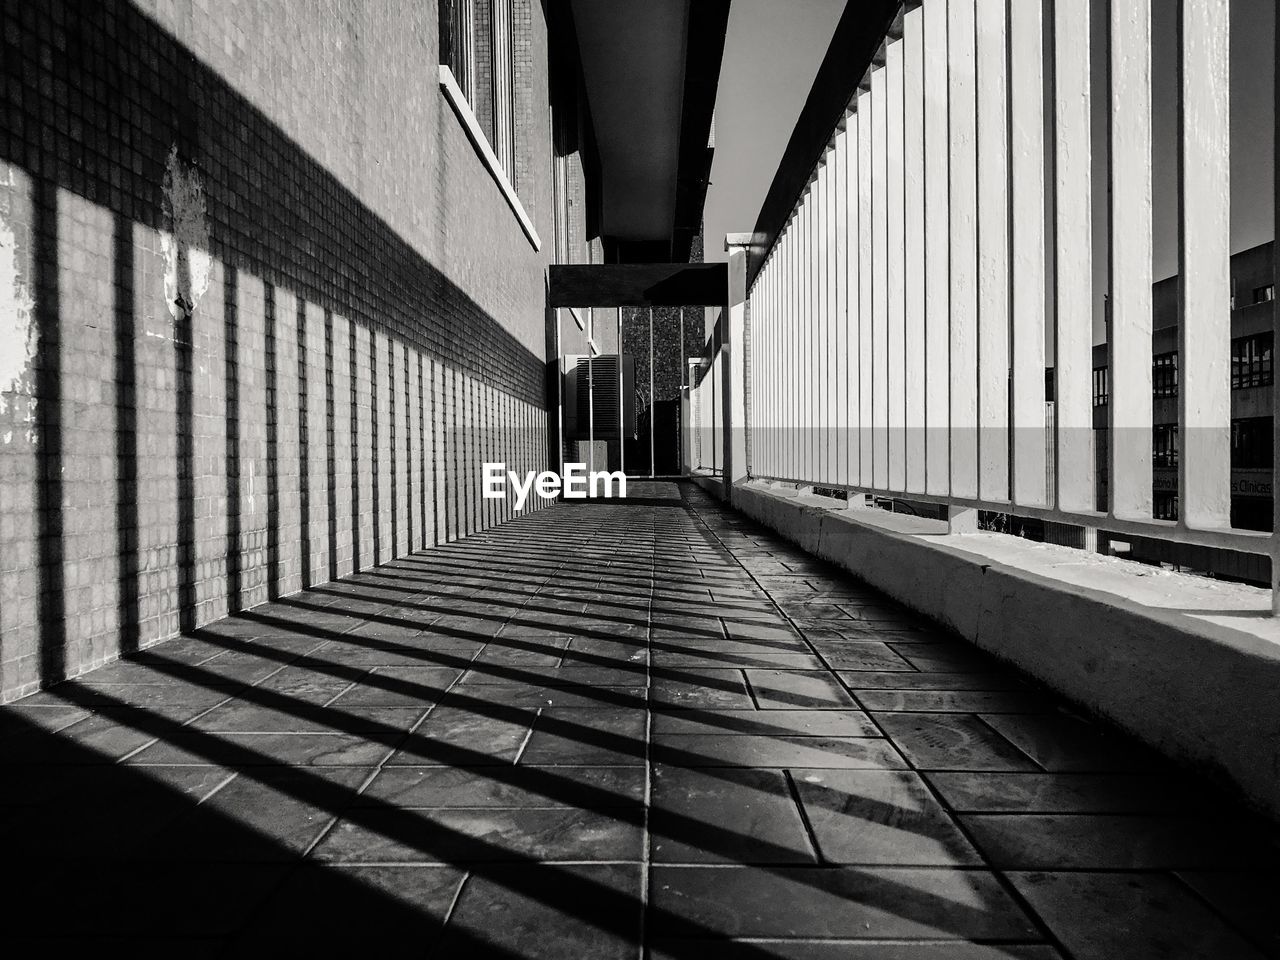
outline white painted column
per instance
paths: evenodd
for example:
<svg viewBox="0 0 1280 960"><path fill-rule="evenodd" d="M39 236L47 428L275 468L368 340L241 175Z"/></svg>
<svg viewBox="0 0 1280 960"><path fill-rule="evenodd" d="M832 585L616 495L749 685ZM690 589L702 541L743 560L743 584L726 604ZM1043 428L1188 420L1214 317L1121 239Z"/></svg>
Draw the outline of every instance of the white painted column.
<svg viewBox="0 0 1280 960"><path fill-rule="evenodd" d="M753 389L750 400L753 432L753 446L750 457L750 472L757 476L767 473L768 451L768 421L770 413L770 379L765 375L767 370L775 369L773 356L770 346L770 315L767 297L768 276L763 266L757 276L751 303L751 340Z"/></svg>
<svg viewBox="0 0 1280 960"><path fill-rule="evenodd" d="M1190 528L1214 528L1230 524L1230 173L1229 0L1182 0L1180 32L1180 110L1179 365L1179 523Z"/></svg>
<svg viewBox="0 0 1280 960"><path fill-rule="evenodd" d="M837 277L836 200L837 163L833 144L827 151L824 189L825 235L825 255L823 259L824 284L827 307L827 323L823 360L826 370L826 386L824 404L824 461L826 482L831 485L838 482L837 456L838 444L837 428L838 406L838 333L840 322L836 290Z"/></svg>
<svg viewBox="0 0 1280 960"><path fill-rule="evenodd" d="M859 215L858 238L859 274L859 339L858 352L859 374L859 485L873 487L873 431L874 425L872 403L873 377L873 278L872 255L873 237L872 134L874 118L871 90L863 87L858 94L858 178L859 186L858 207Z"/></svg>
<svg viewBox="0 0 1280 960"><path fill-rule="evenodd" d="M925 169L923 8L918 6L905 11L903 27L904 218L904 269L905 279L904 312L906 471L904 490L925 492L925 220Z"/></svg>
<svg viewBox="0 0 1280 960"><path fill-rule="evenodd" d="M979 494L985 500L1003 500L1009 498L1009 307L1010 303L1008 86L1007 29L1009 0L976 0L976 14L978 293L978 324ZM1149 168L1149 154L1143 168Z"/></svg>
<svg viewBox="0 0 1280 960"><path fill-rule="evenodd" d="M811 311L810 321L806 329L806 340L809 352L809 381L807 387L810 415L809 446L810 454L807 478L816 483L821 479L822 430L823 416L822 402L824 394L822 352L825 315L821 269L823 254L822 208L824 204L821 193L822 173L820 165L812 174L809 203L810 208L808 270Z"/></svg>
<svg viewBox="0 0 1280 960"><path fill-rule="evenodd" d="M813 303L813 196L806 192L800 208L800 225L798 254L800 263L800 315L796 330L800 345L800 380L796 388L800 403L800 466L796 476L813 484L813 330L815 321Z"/></svg>
<svg viewBox="0 0 1280 960"><path fill-rule="evenodd" d="M732 500L734 484L745 479L747 475L745 398L746 264L746 251L740 247L729 250L726 305L722 318L723 339L722 360L724 403L724 493L726 499ZM650 354L650 476L654 477L653 390L653 322L651 306L649 312Z"/></svg>
<svg viewBox="0 0 1280 960"><path fill-rule="evenodd" d="M813 379L809 386L813 393L814 408L813 453L813 478L816 483L828 484L827 467L827 427L828 421L827 398L827 330L829 315L827 301L827 157L823 156L814 175L813 192L813 240L814 322L810 337L813 347Z"/></svg>
<svg viewBox="0 0 1280 960"><path fill-rule="evenodd" d="M761 386L756 405L757 416L761 418L762 428L762 458L760 472L764 475L773 475L775 471L775 448L777 409L776 387L778 380L778 353L776 345L777 315L774 297L776 273L776 244L765 265L763 282L766 319L761 352L756 354L753 363L757 370Z"/></svg>
<svg viewBox="0 0 1280 960"><path fill-rule="evenodd" d="M793 334L797 355L796 382L792 388L795 400L797 460L792 474L799 479L807 479L809 453L807 440L809 391L808 386L808 349L807 334L811 318L808 277L808 199L806 194L798 206L794 228L795 234L795 265L797 309Z"/></svg>
<svg viewBox="0 0 1280 960"><path fill-rule="evenodd" d="M947 44L948 48L949 183L950 397L950 491L953 496L975 498L978 492L978 333L977 258L976 53L974 0L948 0Z"/></svg>
<svg viewBox="0 0 1280 960"><path fill-rule="evenodd" d="M835 277L835 342L834 351L836 382L835 404L833 418L836 433L835 454L835 478L837 485L849 484L850 414L849 390L850 346L849 332L850 328L848 252L849 200L848 163L849 141L848 125L851 118L847 113L836 135L832 164L835 172L834 211L833 269Z"/></svg>
<svg viewBox="0 0 1280 960"><path fill-rule="evenodd" d="M848 445L846 454L849 485L861 485L861 353L860 326L862 311L860 275L861 271L860 161L861 141L860 133L862 116L859 104L860 99L856 94L850 105L855 108L846 118L846 147L845 154L846 209L844 251L847 298L847 323L846 346L848 390Z"/></svg>
<svg viewBox="0 0 1280 960"><path fill-rule="evenodd" d="M927 0L923 7L925 170L925 345L926 489L930 494L945 495L949 492L949 358L950 348L949 309L949 163L947 45L947 0Z"/></svg>
<svg viewBox="0 0 1280 960"><path fill-rule="evenodd" d="M1011 0L1009 18L1012 218L1012 405L1013 429L1012 498L1017 504L1046 506L1046 417L1044 397L1046 291L1045 149L1043 69L1043 12L1041 0Z"/></svg>
<svg viewBox="0 0 1280 960"><path fill-rule="evenodd" d="M888 430L889 426L888 357L888 220L887 209L888 191L887 158L888 129L887 118L887 73L884 67L873 69L871 79L872 101L872 224L873 357L872 394L874 440L873 447L873 483L878 488L888 488Z"/></svg>
<svg viewBox="0 0 1280 960"><path fill-rule="evenodd" d="M787 355L787 378L785 402L786 414L786 437L783 446L783 477L794 477L799 474L800 432L799 418L796 414L796 317L800 309L799 293L796 282L795 227L797 214L793 211L782 236L785 242L787 287L786 292L786 328L783 334Z"/></svg>
<svg viewBox="0 0 1280 960"><path fill-rule="evenodd" d="M1056 507L1066 512L1093 510L1096 501L1092 420L1093 234L1092 119L1090 0L1056 0L1054 35L1055 146L1056 334L1055 365Z"/></svg>
<svg viewBox="0 0 1280 960"><path fill-rule="evenodd" d="M904 490L906 485L905 388L905 294L907 281L905 270L904 87L904 44L901 39L889 43L886 52L886 173L887 343L887 459L886 486L892 490Z"/></svg>

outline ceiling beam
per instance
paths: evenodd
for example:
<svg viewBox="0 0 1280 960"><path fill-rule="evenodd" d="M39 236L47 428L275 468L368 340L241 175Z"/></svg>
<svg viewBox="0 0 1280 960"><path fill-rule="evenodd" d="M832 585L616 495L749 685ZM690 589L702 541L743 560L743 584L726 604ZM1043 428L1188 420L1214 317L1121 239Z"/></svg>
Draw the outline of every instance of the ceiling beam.
<svg viewBox="0 0 1280 960"><path fill-rule="evenodd" d="M728 274L726 264L649 263L645 264L576 264L552 265L548 267L547 304L549 308L568 307L724 306L728 295Z"/></svg>

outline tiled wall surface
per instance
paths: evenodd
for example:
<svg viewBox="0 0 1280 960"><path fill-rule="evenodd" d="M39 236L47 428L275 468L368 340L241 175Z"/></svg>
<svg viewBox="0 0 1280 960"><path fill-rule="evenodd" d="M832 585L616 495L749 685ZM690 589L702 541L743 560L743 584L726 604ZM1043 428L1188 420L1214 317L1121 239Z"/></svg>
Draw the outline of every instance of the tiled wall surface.
<svg viewBox="0 0 1280 960"><path fill-rule="evenodd" d="M9 699L228 613L502 520L511 505L480 499L480 462L501 459L517 469L542 469L546 460L543 273L552 238L549 136L544 119L521 130L520 190L545 244L534 250L438 88L435 4L403 0L258 3L3 1L0 130L0 699ZM521 21L525 115L547 117L546 55L541 5L530 1Z"/></svg>

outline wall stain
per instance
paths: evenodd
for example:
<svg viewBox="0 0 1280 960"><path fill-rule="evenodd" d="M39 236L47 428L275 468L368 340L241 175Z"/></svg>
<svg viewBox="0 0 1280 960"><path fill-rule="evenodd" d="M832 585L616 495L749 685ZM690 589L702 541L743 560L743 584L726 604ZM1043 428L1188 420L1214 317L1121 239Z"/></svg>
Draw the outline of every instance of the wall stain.
<svg viewBox="0 0 1280 960"><path fill-rule="evenodd" d="M160 234L165 266L164 282L166 302L172 319L178 321L192 314L209 285L212 262L205 193L198 170L180 157L176 144L169 153L163 183L163 212L170 229Z"/></svg>
<svg viewBox="0 0 1280 960"><path fill-rule="evenodd" d="M38 348L38 334L29 282L24 279L17 232L13 224L15 203L22 192L29 192L29 187L17 180L10 169L0 180L0 414L7 418L6 428L0 435L0 442L7 445L13 441L15 424L24 433L28 442L34 443L36 400L31 366Z"/></svg>

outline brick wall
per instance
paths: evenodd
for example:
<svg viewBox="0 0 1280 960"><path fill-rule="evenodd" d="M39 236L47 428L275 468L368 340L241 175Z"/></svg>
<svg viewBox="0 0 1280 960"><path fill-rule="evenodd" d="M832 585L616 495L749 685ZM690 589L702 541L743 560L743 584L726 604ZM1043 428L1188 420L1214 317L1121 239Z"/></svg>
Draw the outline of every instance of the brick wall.
<svg viewBox="0 0 1280 960"><path fill-rule="evenodd" d="M201 4L3 0L3 117L0 134L0 697L6 700L237 610L499 522L512 508L479 497L479 460L500 459L519 469L541 469L546 462L544 268L552 243L547 125L546 26L536 0L518 1L522 71L519 182L544 246L535 252L438 88L435 4L411 0Z"/></svg>

